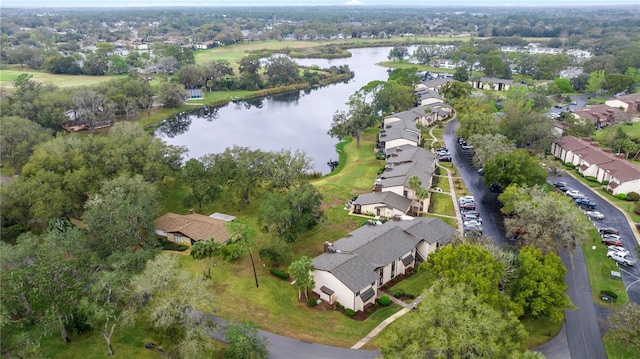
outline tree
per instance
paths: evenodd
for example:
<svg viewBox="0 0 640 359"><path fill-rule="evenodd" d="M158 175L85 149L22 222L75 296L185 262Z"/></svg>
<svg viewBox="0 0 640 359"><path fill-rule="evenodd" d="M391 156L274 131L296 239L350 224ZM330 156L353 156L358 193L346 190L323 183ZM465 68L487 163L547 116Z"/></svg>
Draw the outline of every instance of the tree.
<svg viewBox="0 0 640 359"><path fill-rule="evenodd" d="M640 350L640 306L633 302L629 302L618 309L613 311L609 316L606 321L607 326L610 334L613 339L626 345L634 347L638 350Z"/></svg>
<svg viewBox="0 0 640 359"><path fill-rule="evenodd" d="M276 188L284 188L288 190L293 189L301 184L311 170L313 169L311 160L304 151L297 150L293 152L290 150L283 149L277 152L271 152L265 159L265 178L271 182L271 187Z"/></svg>
<svg viewBox="0 0 640 359"><path fill-rule="evenodd" d="M265 178L265 162L266 154L259 150L253 151L246 147L235 146L232 148L228 148L221 154L217 156L213 172L225 179L228 187L238 194L242 201L246 204L250 204L250 197L262 188L262 183Z"/></svg>
<svg viewBox="0 0 640 359"><path fill-rule="evenodd" d="M486 163L494 160L498 153L507 153L512 151L516 148L512 141L507 138L503 135L494 133L490 133L486 134L476 134L466 137L468 143L474 146L474 163L482 167Z"/></svg>
<svg viewBox="0 0 640 359"><path fill-rule="evenodd" d="M554 192L546 193L536 186L527 190L530 196L530 200L514 202L513 215L505 219L505 226L508 233L518 233L518 245L523 246L530 244L539 249L544 253L555 252L560 248L572 250L575 246L586 238L586 229L579 219L583 217L582 211L569 199L565 196Z"/></svg>
<svg viewBox="0 0 640 359"><path fill-rule="evenodd" d="M131 247L141 247L149 244L155 237L154 231L155 227L154 222L159 210L160 200L160 195L155 186L143 180L142 176L138 175L133 177L123 176L104 182L99 192L95 194L86 202L83 220L89 234L95 241L95 251L106 257L115 251L122 251Z"/></svg>
<svg viewBox="0 0 640 359"><path fill-rule="evenodd" d="M382 355L387 358L514 358L525 353L524 342L527 336L527 332L512 312L500 312L474 293L473 287L462 283L452 283L445 280L436 284L434 290L425 294L426 298L418 308L417 312L409 318L405 325L396 327L391 334L391 340L381 349Z"/></svg>
<svg viewBox="0 0 640 359"><path fill-rule="evenodd" d="M395 82L404 86L408 86L413 89L415 85L420 82L420 78L418 75L418 71L416 67L411 67L409 68L395 69L391 71L388 77L388 82Z"/></svg>
<svg viewBox="0 0 640 359"><path fill-rule="evenodd" d="M362 132L374 124L376 120L372 110L372 105L365 103L365 96L362 91L358 91L351 95L347 104L349 108L348 112L338 111L334 114L332 124L328 134L332 137L337 137L340 141L350 137L356 137L357 148L360 148L360 137Z"/></svg>
<svg viewBox="0 0 640 359"><path fill-rule="evenodd" d="M323 213L320 208L322 201L322 196L313 185L307 184L303 184L297 187L281 192L275 192L269 193L263 202L260 207L259 219L261 223L265 225L269 231L285 238L287 242L292 242L303 233L313 228L323 217Z"/></svg>
<svg viewBox="0 0 640 359"><path fill-rule="evenodd" d="M198 211L202 212L202 204L204 200L214 198L219 189L219 187L221 180L216 174L213 169L215 165L215 156L208 155L199 159L191 159L186 162L180 172L180 178L191 190L191 195L196 201L198 205Z"/></svg>
<svg viewBox="0 0 640 359"><path fill-rule="evenodd" d="M142 313L153 329L166 336L181 358L200 358L211 357L212 345L208 334L211 329L212 324L200 313L195 310L204 305L209 305L212 299L207 290L202 290L201 283L189 273L180 268L180 263L175 255L167 254L161 254L153 260L148 262L144 271L131 279L131 287L136 299L136 305L143 309Z"/></svg>
<svg viewBox="0 0 640 359"><path fill-rule="evenodd" d="M485 173L484 178L484 183L488 185L497 184L505 188L511 184L518 184L522 186L532 186L546 183L547 172L541 165L538 159L529 155L525 149L520 148L507 153L497 153L494 160L484 163L484 169Z"/></svg>
<svg viewBox="0 0 640 359"><path fill-rule="evenodd" d="M378 110L385 114L406 110L415 107L416 103L416 100L413 86L405 85L391 80L383 84L381 89L376 92L374 96L374 107Z"/></svg>
<svg viewBox="0 0 640 359"><path fill-rule="evenodd" d="M550 80L558 77L560 72L568 66L569 62L568 55L564 54L558 54L554 55L548 54L542 54L537 56L535 62L536 68L533 74L534 79L545 79Z"/></svg>
<svg viewBox="0 0 640 359"><path fill-rule="evenodd" d="M412 197L412 209L414 209L414 215L419 216L421 215L421 211L423 206L422 201L427 198L428 198L429 194L428 189L422 186L422 182L420 178L415 175L411 175L408 180L408 188L412 190L414 193ZM420 201L419 205L414 205L414 201Z"/></svg>
<svg viewBox="0 0 640 359"><path fill-rule="evenodd" d="M463 113L459 115L460 126L457 132L460 137L469 138L474 135L479 136L485 136L497 133L498 127L493 114L479 111L472 113Z"/></svg>
<svg viewBox="0 0 640 359"><path fill-rule="evenodd" d="M589 93L595 93L601 90L604 84L605 76L604 70L597 70L590 73L590 76L585 90Z"/></svg>
<svg viewBox="0 0 640 359"><path fill-rule="evenodd" d="M554 80L554 82L562 94L569 93L574 93L574 90L571 83L569 79L559 77Z"/></svg>
<svg viewBox="0 0 640 359"><path fill-rule="evenodd" d="M454 103L461 99L467 98L471 93L471 86L467 83L454 81L444 84L440 89L440 94L446 99L448 103Z"/></svg>
<svg viewBox="0 0 640 359"><path fill-rule="evenodd" d="M456 68L455 73L454 71L453 79L457 81L466 83L469 79L469 75L466 67L465 66L461 66Z"/></svg>
<svg viewBox="0 0 640 359"><path fill-rule="evenodd" d="M486 76L491 77L495 77L502 76L505 72L505 66L508 67L499 56L495 55L488 55L481 57L481 64L484 68L484 72Z"/></svg>
<svg viewBox="0 0 640 359"><path fill-rule="evenodd" d="M75 118L78 122L87 126L93 134L96 128L111 126L115 118L115 104L103 94L93 90L77 90L72 96L72 101L75 111Z"/></svg>
<svg viewBox="0 0 640 359"><path fill-rule="evenodd" d="M613 94L621 92L634 93L636 85L636 81L630 76L623 74L606 74L604 84L602 87L606 92Z"/></svg>
<svg viewBox="0 0 640 359"><path fill-rule="evenodd" d="M251 248L255 243L256 232L245 222L237 219L225 224L230 234L229 243L223 247L225 250L229 248L236 251L236 253L231 253L227 252L227 255L236 256L238 259L245 251L249 254L253 269L256 287L259 287L256 269L253 257L251 252Z"/></svg>
<svg viewBox="0 0 640 359"><path fill-rule="evenodd" d="M566 269L559 256L554 253L543 254L540 250L532 246L524 246L518 253L517 273L512 288L512 300L523 308L525 315L529 315L534 318L545 316L556 323L564 319L564 311L572 307L571 301L566 293L567 286L564 282Z"/></svg>
<svg viewBox="0 0 640 359"><path fill-rule="evenodd" d="M291 277L295 278L295 284L298 289L299 295L299 300L301 297L301 293L304 292L306 300L308 297L308 290L315 288L315 281L313 275L310 273L315 269L310 258L306 256L302 256L299 260L292 262L288 268L288 271Z"/></svg>
<svg viewBox="0 0 640 359"><path fill-rule="evenodd" d="M409 53L407 47L401 46L394 46L390 51L388 57L389 60L394 61L401 61L405 59L405 58L409 56Z"/></svg>
<svg viewBox="0 0 640 359"><path fill-rule="evenodd" d="M462 244L458 246L448 246L442 247L428 256L427 260L420 265L420 269L428 270L439 278L451 284L466 283L471 291L482 301L491 305L495 306L504 301L504 297L499 292L498 284L503 274L504 268L503 263L496 261L489 250L485 248L468 244Z"/></svg>
<svg viewBox="0 0 640 359"><path fill-rule="evenodd" d="M183 104L189 97L188 93L181 84L174 83L170 82L161 82L158 86L158 99L163 107L170 107L174 108L179 106Z"/></svg>
<svg viewBox="0 0 640 359"><path fill-rule="evenodd" d="M228 325L225 331L225 336L230 348L226 350L224 357L230 359L266 359L269 357L269 353L267 349L268 341L265 337L258 337L257 329L251 323L245 324L239 324L233 323Z"/></svg>
<svg viewBox="0 0 640 359"><path fill-rule="evenodd" d="M199 260L208 259L208 274L204 269L203 265L203 277L208 280L211 276L210 272L211 270L211 265L212 257L216 256L220 254L222 245L217 241L213 238L203 241L199 241L192 245L190 254L195 260Z"/></svg>
<svg viewBox="0 0 640 359"><path fill-rule="evenodd" d="M23 167L37 144L42 143L50 139L51 135L49 130L42 127L34 122L24 118L12 116L0 117L0 126L2 130L0 133L0 158L8 164L13 170L15 174L20 174Z"/></svg>
<svg viewBox="0 0 640 359"><path fill-rule="evenodd" d="M419 63L424 64L428 64L435 55L435 51L431 48L433 47L421 45L416 49L413 56L414 56Z"/></svg>
<svg viewBox="0 0 640 359"><path fill-rule="evenodd" d="M265 67L265 74L267 77L270 85L275 86L284 86L293 84L298 82L300 78L298 67L297 63L289 58L284 56L271 56L269 59Z"/></svg>
<svg viewBox="0 0 640 359"><path fill-rule="evenodd" d="M504 215L509 216L514 214L517 205L521 202L527 201L531 199L529 192L527 187L522 187L516 184L512 184L507 187L504 190L498 197L499 200L502 205L501 211Z"/></svg>

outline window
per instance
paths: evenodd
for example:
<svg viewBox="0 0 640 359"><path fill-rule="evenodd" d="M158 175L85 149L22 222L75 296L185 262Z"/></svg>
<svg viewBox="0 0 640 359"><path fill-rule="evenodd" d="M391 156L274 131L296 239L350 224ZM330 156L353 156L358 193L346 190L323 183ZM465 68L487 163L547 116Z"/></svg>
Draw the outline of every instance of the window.
<svg viewBox="0 0 640 359"><path fill-rule="evenodd" d="M186 242L185 238L183 236L175 235L174 237L174 241L178 243L181 243Z"/></svg>
<svg viewBox="0 0 640 359"><path fill-rule="evenodd" d="M396 261L392 262L391 267L391 278L394 278L395 276L395 271L396 267L395 269L396 262L394 262Z"/></svg>

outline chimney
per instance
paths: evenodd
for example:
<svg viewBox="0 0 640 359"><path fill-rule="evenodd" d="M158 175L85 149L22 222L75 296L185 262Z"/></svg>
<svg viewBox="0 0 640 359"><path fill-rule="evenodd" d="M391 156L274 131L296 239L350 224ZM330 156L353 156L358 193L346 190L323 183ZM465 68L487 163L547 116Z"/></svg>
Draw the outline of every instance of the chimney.
<svg viewBox="0 0 640 359"><path fill-rule="evenodd" d="M590 145L595 147L599 147L599 143L597 142L591 142Z"/></svg>
<svg viewBox="0 0 640 359"><path fill-rule="evenodd" d="M626 157L624 153L617 153L615 154L614 155L614 156L621 159L625 159Z"/></svg>
<svg viewBox="0 0 640 359"><path fill-rule="evenodd" d="M382 186L383 188L382 184L376 183L374 187L374 192L382 192Z"/></svg>
<svg viewBox="0 0 640 359"><path fill-rule="evenodd" d="M613 153L611 148L602 148L602 151L608 153Z"/></svg>

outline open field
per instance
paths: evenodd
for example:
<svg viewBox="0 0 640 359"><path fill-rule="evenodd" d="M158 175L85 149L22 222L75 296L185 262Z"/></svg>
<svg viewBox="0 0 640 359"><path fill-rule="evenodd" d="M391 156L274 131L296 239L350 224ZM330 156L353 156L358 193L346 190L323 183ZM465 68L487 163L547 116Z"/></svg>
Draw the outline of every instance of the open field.
<svg viewBox="0 0 640 359"><path fill-rule="evenodd" d="M85 75L59 75L26 69L21 69L18 67L12 67L12 68L0 70L0 87L13 88L13 80L18 76L25 73L32 75L34 80L42 83L53 84L59 87L75 87L93 85L110 80L128 76L126 75L89 76Z"/></svg>

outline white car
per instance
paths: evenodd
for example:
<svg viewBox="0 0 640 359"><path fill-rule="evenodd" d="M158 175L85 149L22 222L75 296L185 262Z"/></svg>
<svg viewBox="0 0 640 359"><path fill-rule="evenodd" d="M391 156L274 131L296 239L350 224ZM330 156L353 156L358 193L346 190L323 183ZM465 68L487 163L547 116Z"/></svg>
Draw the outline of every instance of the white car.
<svg viewBox="0 0 640 359"><path fill-rule="evenodd" d="M608 252L614 252L618 253L622 256L629 256L630 254L630 252L626 249L624 247L614 246L608 246Z"/></svg>
<svg viewBox="0 0 640 359"><path fill-rule="evenodd" d="M565 196L566 195L572 198L581 197L585 197L583 196L585 195L577 190L572 190L565 192Z"/></svg>
<svg viewBox="0 0 640 359"><path fill-rule="evenodd" d="M466 227L473 227L480 228L482 227L482 223L476 220L467 220L469 221L464 221L463 224Z"/></svg>
<svg viewBox="0 0 640 359"><path fill-rule="evenodd" d="M618 263L619 264L623 264L628 266L632 266L635 264L636 260L630 256L629 255L625 256L613 251L610 251L607 253L607 257L612 259Z"/></svg>
<svg viewBox="0 0 640 359"><path fill-rule="evenodd" d="M590 218L600 220L604 219L606 217L601 212L595 211L586 211L585 214Z"/></svg>

